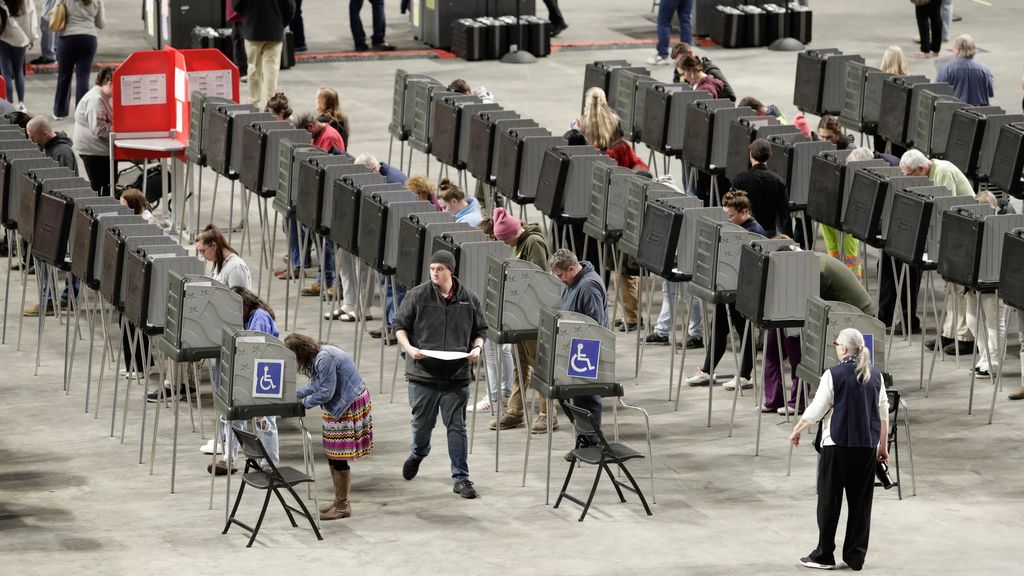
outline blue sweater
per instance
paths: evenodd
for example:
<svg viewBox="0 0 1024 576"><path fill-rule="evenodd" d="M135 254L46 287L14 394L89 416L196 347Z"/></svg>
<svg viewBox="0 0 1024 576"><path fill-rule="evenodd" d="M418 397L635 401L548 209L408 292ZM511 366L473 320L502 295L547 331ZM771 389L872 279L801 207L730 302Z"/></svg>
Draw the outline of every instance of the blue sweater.
<svg viewBox="0 0 1024 576"><path fill-rule="evenodd" d="M589 261L581 262L582 269L562 294L562 309L564 310L583 314L592 318L602 326L608 328L607 305L607 298L605 286L599 275Z"/></svg>
<svg viewBox="0 0 1024 576"><path fill-rule="evenodd" d="M258 307L251 316L246 326L246 330L266 333L279 338L279 331L274 320L266 310Z"/></svg>
<svg viewBox="0 0 1024 576"><path fill-rule="evenodd" d="M337 419L341 418L355 399L360 395L365 387L364 383L350 355L335 346L324 344L317 355L310 371L310 383L297 391L297 398L308 410L316 406L321 406Z"/></svg>

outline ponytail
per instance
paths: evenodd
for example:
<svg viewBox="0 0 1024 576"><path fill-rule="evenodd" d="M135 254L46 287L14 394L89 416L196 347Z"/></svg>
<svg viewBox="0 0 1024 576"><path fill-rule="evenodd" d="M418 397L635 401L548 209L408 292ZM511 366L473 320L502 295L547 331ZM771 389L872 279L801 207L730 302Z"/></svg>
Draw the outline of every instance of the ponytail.
<svg viewBox="0 0 1024 576"><path fill-rule="evenodd" d="M872 365L871 367L870 351L866 347L863 335L861 332L853 328L846 328L839 333L837 337L837 344L845 348L850 356L855 359L855 373L858 381L863 383L867 381L870 377Z"/></svg>

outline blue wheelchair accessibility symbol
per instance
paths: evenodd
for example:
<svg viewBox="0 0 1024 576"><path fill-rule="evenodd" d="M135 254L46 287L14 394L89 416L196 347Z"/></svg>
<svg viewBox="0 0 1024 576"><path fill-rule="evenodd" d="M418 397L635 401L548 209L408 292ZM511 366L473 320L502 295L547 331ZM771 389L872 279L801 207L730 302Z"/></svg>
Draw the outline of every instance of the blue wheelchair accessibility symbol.
<svg viewBox="0 0 1024 576"><path fill-rule="evenodd" d="M278 399L283 398L284 388L284 360L256 360L254 370L252 398L274 398Z"/></svg>
<svg viewBox="0 0 1024 576"><path fill-rule="evenodd" d="M596 379L598 376L598 368L601 346L599 340L589 339L579 339L573 338L570 343L569 357L567 369L567 376L588 379Z"/></svg>

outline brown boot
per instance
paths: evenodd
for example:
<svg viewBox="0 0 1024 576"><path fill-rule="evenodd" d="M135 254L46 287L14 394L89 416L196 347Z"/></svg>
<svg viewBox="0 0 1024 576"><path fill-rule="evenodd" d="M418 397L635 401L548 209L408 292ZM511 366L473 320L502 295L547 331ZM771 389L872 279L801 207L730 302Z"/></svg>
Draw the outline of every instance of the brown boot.
<svg viewBox="0 0 1024 576"><path fill-rule="evenodd" d="M332 470L332 480L334 480L335 494L335 502L333 507L325 512L321 512L320 520L331 520L351 517L351 508L348 499L348 494L351 484L351 470L339 471Z"/></svg>
<svg viewBox="0 0 1024 576"><path fill-rule="evenodd" d="M1024 387L1022 387L1015 392L1009 394L1008 396L1010 400L1024 400Z"/></svg>
<svg viewBox="0 0 1024 576"><path fill-rule="evenodd" d="M335 493L337 493L337 488L340 483L340 481L337 476L340 471L330 468L332 479L333 486L335 487ZM322 514L329 512L337 503L337 498L328 503L324 506L319 508L319 512Z"/></svg>

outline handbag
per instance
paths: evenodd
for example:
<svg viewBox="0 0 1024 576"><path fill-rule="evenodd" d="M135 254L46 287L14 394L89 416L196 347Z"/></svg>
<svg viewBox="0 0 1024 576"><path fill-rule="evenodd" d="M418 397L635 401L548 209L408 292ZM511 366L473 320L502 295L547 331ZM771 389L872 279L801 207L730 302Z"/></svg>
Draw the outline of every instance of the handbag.
<svg viewBox="0 0 1024 576"><path fill-rule="evenodd" d="M66 28L67 20L67 9L65 3L63 2L55 6L51 12L49 18L49 28L55 32L62 32Z"/></svg>

